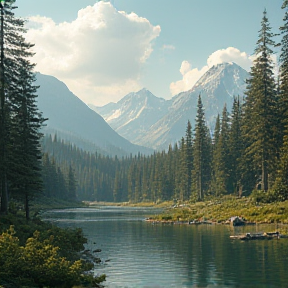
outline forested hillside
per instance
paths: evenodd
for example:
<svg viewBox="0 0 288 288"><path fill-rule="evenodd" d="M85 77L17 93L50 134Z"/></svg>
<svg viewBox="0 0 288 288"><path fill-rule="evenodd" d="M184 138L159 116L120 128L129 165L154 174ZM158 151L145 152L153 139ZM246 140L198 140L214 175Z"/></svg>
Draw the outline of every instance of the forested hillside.
<svg viewBox="0 0 288 288"><path fill-rule="evenodd" d="M14 14L15 0L0 1L0 205L0 287L73 287L83 285L96 287L105 280L105 275L98 277L89 272L94 264L80 260L80 253L84 248L86 241L81 230L66 230L55 227L51 224L42 222L39 218L30 216L30 210L32 199L43 197L43 177L47 175L42 173L42 153L40 144L42 137L41 129L45 120L37 105L37 88L35 81L34 65L29 60L34 55L31 51L33 44L27 43L24 37L26 31L24 27L25 21ZM73 190L72 183L73 175L71 170L69 174L67 190L69 194Z"/></svg>
<svg viewBox="0 0 288 288"><path fill-rule="evenodd" d="M176 199L183 200L202 200L209 196L218 196L230 194L237 196L249 195L254 191L264 201L270 202L288 199L288 142L288 96L287 68L288 54L288 12L286 12L284 25L281 29L283 36L281 48L280 71L278 82L273 72L274 65L272 57L276 46L266 12L264 11L255 52L256 57L247 82L246 96L243 104L235 97L231 112L224 105L222 115L218 115L213 133L206 126L205 114L200 94L198 100L197 115L195 121L195 127L191 127L190 120L187 124L186 133L175 147L169 146L168 151L156 152L150 156L139 155L122 158L111 158L83 151L62 142L56 139L46 138L43 145L45 151L53 158L63 171L70 167L74 168L77 185L77 197L82 200L113 201L129 201L133 202L146 201L158 201ZM283 8L287 10L288 1L284 1Z"/></svg>

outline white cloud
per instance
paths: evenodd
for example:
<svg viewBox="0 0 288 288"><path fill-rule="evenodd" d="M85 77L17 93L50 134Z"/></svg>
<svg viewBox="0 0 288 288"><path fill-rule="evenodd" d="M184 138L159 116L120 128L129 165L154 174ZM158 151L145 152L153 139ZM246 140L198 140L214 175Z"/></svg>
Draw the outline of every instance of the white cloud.
<svg viewBox="0 0 288 288"><path fill-rule="evenodd" d="M249 70L252 65L252 59L246 52L242 52L238 49L233 47L229 47L226 49L217 50L208 57L207 63L209 68L215 65L225 62L233 62L237 64L243 68L247 70Z"/></svg>
<svg viewBox="0 0 288 288"><path fill-rule="evenodd" d="M181 92L191 89L194 85L208 69L215 65L225 62L233 62L237 64L248 71L249 71L251 66L252 66L253 56L249 56L246 52L242 52L238 49L233 47L228 47L227 49L223 49L215 51L208 57L207 61L207 65L203 66L201 69L195 68L192 69L192 65L187 61L183 61L181 65L180 72L183 76L181 80L174 82L170 83L170 91L173 96Z"/></svg>
<svg viewBox="0 0 288 288"><path fill-rule="evenodd" d="M101 1L92 6L79 10L77 19L70 23L66 22L56 24L52 19L38 16L30 18L29 29L27 33L27 40L35 44L34 50L36 54L32 60L37 63L36 71L55 76L65 82L72 91L87 103L103 104L108 102L107 96L116 101L134 89L140 89L139 80L140 72L143 65L153 51L152 41L159 36L161 30L160 26L153 26L147 19L140 17L134 13L119 12L108 2Z"/></svg>
<svg viewBox="0 0 288 288"><path fill-rule="evenodd" d="M198 70L198 68L196 68L192 69L192 66L187 60L183 61L180 69L180 73L181 73L183 77L182 80L177 81L170 84L170 89L171 93L173 96L178 94L181 92L186 91L192 88L193 86L202 75L208 70L208 66L204 66L202 69Z"/></svg>

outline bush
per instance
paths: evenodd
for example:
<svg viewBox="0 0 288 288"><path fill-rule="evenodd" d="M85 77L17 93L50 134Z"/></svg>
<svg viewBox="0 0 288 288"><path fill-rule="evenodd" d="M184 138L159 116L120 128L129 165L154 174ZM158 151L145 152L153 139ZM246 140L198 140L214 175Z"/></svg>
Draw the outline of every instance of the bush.
<svg viewBox="0 0 288 288"><path fill-rule="evenodd" d="M53 244L53 236L42 241L40 232L36 231L32 237L28 238L24 246L20 245L19 238L15 236L16 233L12 225L8 230L0 235L0 285L8 285L14 287L23 287L23 285L31 287L55 287L70 288L76 285L80 285L84 283L97 288L98 284L105 280L105 275L102 275L101 278L92 276L91 274L87 274L88 270L91 269L91 265L88 265L82 260L69 261L66 257L61 256L59 247Z"/></svg>
<svg viewBox="0 0 288 288"><path fill-rule="evenodd" d="M172 220L172 216L170 214L169 216L165 215L163 217L162 215L162 220L169 221L167 220Z"/></svg>
<svg viewBox="0 0 288 288"><path fill-rule="evenodd" d="M251 195L255 202L262 203L271 203L276 202L280 200L277 195L273 190L267 192L260 190L253 190L252 194Z"/></svg>

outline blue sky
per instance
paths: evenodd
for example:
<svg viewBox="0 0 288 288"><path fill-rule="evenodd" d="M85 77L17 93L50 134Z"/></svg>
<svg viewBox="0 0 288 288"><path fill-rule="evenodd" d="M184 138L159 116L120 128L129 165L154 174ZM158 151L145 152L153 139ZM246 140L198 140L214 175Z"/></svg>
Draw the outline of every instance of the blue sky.
<svg viewBox="0 0 288 288"><path fill-rule="evenodd" d="M271 26L276 33L282 23L283 13L281 9L282 0L122 0L100 1L97 5L95 0L40 0L18 0L16 15L30 19L27 39L35 44L36 55L33 60L38 63L37 70L45 74L52 75L65 82L72 91L85 102L101 106L111 101L116 102L128 93L145 87L157 96L169 99L179 92L190 89L198 78L213 65L225 61L234 61L244 68L249 69L257 38L263 11L266 8Z"/></svg>

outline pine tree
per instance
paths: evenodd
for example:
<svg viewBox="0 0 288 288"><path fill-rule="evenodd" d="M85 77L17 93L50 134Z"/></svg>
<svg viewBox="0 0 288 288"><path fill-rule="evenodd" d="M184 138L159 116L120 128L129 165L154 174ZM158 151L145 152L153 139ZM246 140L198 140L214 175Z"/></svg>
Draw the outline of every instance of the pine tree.
<svg viewBox="0 0 288 288"><path fill-rule="evenodd" d="M213 152L213 163L212 161L213 169L213 177L211 185L213 194L220 195L227 194L228 190L229 172L229 163L230 165L229 156L228 146L229 128L229 121L227 109L225 104L222 114L221 127L220 134L218 135L218 130L216 136L219 138L215 141L216 143ZM219 125L216 121L217 127L217 131Z"/></svg>
<svg viewBox="0 0 288 288"><path fill-rule="evenodd" d="M247 161L250 157L253 161L253 168L256 176L255 183L259 181L262 191L267 191L269 187L269 181L268 176L275 168L275 164L278 148L275 142L277 131L276 102L276 97L275 84L271 57L273 52L270 47L274 47L276 43L272 40L273 34L269 31L271 30L265 9L263 16L259 33L259 39L255 51L256 58L250 73L250 79L247 80L247 95L244 107L244 113L243 128L245 139L245 146L246 144L245 154Z"/></svg>
<svg viewBox="0 0 288 288"><path fill-rule="evenodd" d="M208 128L205 123L205 118L204 111L200 95L199 94L198 102L198 106L196 118L195 131L195 135L193 145L193 158L192 181L192 198L196 198L198 200L203 200L205 193L207 193L210 182L211 174L211 141Z"/></svg>
<svg viewBox="0 0 288 288"><path fill-rule="evenodd" d="M280 92L279 101L279 110L281 119L282 129L282 135L288 133L288 0L284 0L283 2L282 9L285 9L284 24L280 29L282 35L283 35L281 43L280 66L280 73L279 81L280 83L279 88Z"/></svg>
<svg viewBox="0 0 288 288"><path fill-rule="evenodd" d="M113 195L114 202L118 202L120 201L121 189L120 174L118 170L116 170L115 178L114 182Z"/></svg>
<svg viewBox="0 0 288 288"><path fill-rule="evenodd" d="M231 126L229 134L229 140L228 144L229 148L229 157L230 165L228 189L230 193L234 193L236 195L241 196L242 192L242 180L241 165L240 165L243 152L243 141L241 133L242 117L242 107L239 98L234 98L231 116Z"/></svg>
<svg viewBox="0 0 288 288"><path fill-rule="evenodd" d="M36 93L37 87L33 85L35 78L33 71L34 65L29 62L28 58L34 55L28 50L33 46L25 41L23 35L26 31L24 28L24 21L15 17L12 11L14 8L14 0L7 0L1 10L2 14L1 17L1 31L4 31L1 36L1 68L2 72L1 77L1 123L0 127L1 133L1 157L0 161L2 164L0 168L1 180L1 192L2 196L1 207L2 212L6 212L8 201L7 195L8 181L11 185L10 188L17 192L25 200L26 218L29 218L29 202L31 197L36 193L41 190L41 173L40 169L41 165L40 139L42 135L39 132L44 120L36 105Z"/></svg>
<svg viewBox="0 0 288 288"><path fill-rule="evenodd" d="M277 172L277 176L274 187L277 197L281 200L288 200L288 0L283 1L282 9L285 9L284 21L284 25L280 29L282 35L283 35L281 43L280 68L279 103L279 107L281 126L282 130L283 142L281 150L280 159Z"/></svg>
<svg viewBox="0 0 288 288"><path fill-rule="evenodd" d="M187 172L187 190L185 198L188 199L190 195L189 194L191 190L192 177L193 159L193 147L192 130L192 126L190 122L191 121L188 121L186 130L185 145Z"/></svg>
<svg viewBox="0 0 288 288"><path fill-rule="evenodd" d="M210 189L210 194L215 196L217 193L216 180L215 182L217 170L216 164L217 162L217 149L219 141L221 129L221 124L220 117L219 113L216 118L215 126L213 136L211 150L212 159L211 170L211 183L209 191Z"/></svg>
<svg viewBox="0 0 288 288"><path fill-rule="evenodd" d="M76 200L77 196L76 195L77 186L77 182L75 178L74 171L74 170L70 164L69 168L68 177L68 198L71 200Z"/></svg>
<svg viewBox="0 0 288 288"><path fill-rule="evenodd" d="M180 143L180 150L178 172L179 170L178 180L177 178L178 182L176 185L178 188L178 194L181 201L183 201L188 199L188 192L189 194L188 187L189 179L187 163L186 148L185 140L183 136Z"/></svg>
<svg viewBox="0 0 288 288"><path fill-rule="evenodd" d="M278 168L276 179L274 186L275 193L278 199L282 201L284 201L288 199L288 134L285 134L283 144L281 151L281 155L280 162Z"/></svg>
<svg viewBox="0 0 288 288"><path fill-rule="evenodd" d="M12 186L15 188L24 196L25 202L26 217L29 218L29 202L32 197L41 191L42 184L41 173L41 159L42 155L40 144L40 140L42 136L40 129L44 120L36 105L36 96L37 87L32 85L35 81L35 77L32 71L34 65L32 65L27 61L19 58L20 66L18 70L17 81L18 83L13 92L13 105L12 110L13 116L11 128L12 129L13 153L14 161L12 161L18 165L14 165Z"/></svg>
<svg viewBox="0 0 288 288"><path fill-rule="evenodd" d="M216 119L214 131L213 138L213 147L216 147L218 143L220 135L221 125L220 119L220 115L218 114Z"/></svg>

